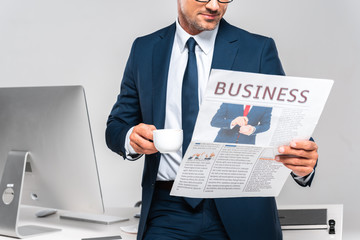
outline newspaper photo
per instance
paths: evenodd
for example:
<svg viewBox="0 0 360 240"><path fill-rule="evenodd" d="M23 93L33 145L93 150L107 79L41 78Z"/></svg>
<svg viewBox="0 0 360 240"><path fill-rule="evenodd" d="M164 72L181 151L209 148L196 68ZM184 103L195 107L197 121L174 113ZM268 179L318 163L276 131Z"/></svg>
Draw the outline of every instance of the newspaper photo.
<svg viewBox="0 0 360 240"><path fill-rule="evenodd" d="M309 140L317 124L333 84L333 80L302 78L259 74L221 70L212 70L204 98L202 102L191 142L184 156L170 195L200 198L212 198L265 196L277 196L280 192L291 171L281 163L275 161L278 147L297 140Z"/></svg>

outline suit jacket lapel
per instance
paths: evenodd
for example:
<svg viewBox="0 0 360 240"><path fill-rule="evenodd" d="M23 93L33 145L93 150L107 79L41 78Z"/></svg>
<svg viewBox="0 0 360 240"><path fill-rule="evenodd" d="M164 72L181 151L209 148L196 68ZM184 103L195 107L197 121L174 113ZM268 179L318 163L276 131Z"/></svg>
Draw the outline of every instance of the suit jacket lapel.
<svg viewBox="0 0 360 240"><path fill-rule="evenodd" d="M169 66L172 49L176 26L174 22L163 35L159 35L160 40L154 45L153 54L153 74L152 78L153 84L152 94L153 98L153 119L154 125L158 128L164 128L165 118L166 102L167 82Z"/></svg>
<svg viewBox="0 0 360 240"><path fill-rule="evenodd" d="M238 38L231 29L231 25L227 23L223 18L220 22L218 33L216 38L213 57L212 64L212 69L220 69L231 70L233 66L234 61L238 51L238 47L233 46L238 43Z"/></svg>

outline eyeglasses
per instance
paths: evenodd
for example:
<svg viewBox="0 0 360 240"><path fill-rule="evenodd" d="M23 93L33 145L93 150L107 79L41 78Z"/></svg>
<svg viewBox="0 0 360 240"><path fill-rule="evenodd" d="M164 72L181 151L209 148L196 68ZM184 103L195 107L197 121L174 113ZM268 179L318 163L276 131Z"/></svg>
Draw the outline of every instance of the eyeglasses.
<svg viewBox="0 0 360 240"><path fill-rule="evenodd" d="M220 3L229 3L233 1L234 0L216 0ZM195 1L203 3L207 3L211 1L212 0L195 0Z"/></svg>

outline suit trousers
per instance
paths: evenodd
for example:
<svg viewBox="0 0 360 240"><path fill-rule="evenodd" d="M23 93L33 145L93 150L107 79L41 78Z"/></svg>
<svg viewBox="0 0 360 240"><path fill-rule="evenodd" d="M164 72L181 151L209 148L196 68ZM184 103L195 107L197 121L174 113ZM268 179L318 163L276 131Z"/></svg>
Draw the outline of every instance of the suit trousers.
<svg viewBox="0 0 360 240"><path fill-rule="evenodd" d="M154 195L147 222L147 228L144 236L144 240L153 240L162 239L166 240L175 239L199 240L203 239L210 240L229 240L216 208L214 200L210 199L204 199L194 210L182 197L170 196L170 190L155 187Z"/></svg>

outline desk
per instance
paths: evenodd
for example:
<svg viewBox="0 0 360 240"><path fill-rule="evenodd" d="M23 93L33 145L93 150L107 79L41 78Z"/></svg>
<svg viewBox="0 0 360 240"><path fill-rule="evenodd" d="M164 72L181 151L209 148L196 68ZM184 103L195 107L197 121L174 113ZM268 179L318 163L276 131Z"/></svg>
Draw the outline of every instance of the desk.
<svg viewBox="0 0 360 240"><path fill-rule="evenodd" d="M22 207L20 214L20 221L19 226L24 225L38 225L42 226L62 229L62 231L40 235L33 237L27 239L34 240L74 240L79 240L83 238L98 237L120 235L125 240L136 240L136 234L131 234L121 231L120 227L138 224L138 219L133 217L137 213L139 212L139 208L110 208L106 210L106 214L115 216L119 216L129 218L130 221L121 222L108 225L93 223L62 219L59 218L59 214L55 214L44 218L36 218L35 213L40 210L39 208L29 207ZM4 240L15 239L2 236L0 236L0 240Z"/></svg>
<svg viewBox="0 0 360 240"><path fill-rule="evenodd" d="M126 226L138 224L138 219L134 218L135 213L139 213L139 208L110 208L105 212L110 215L125 217L129 218L131 220L129 221L107 225L82 222L70 220L60 219L58 214L43 218L35 218L35 212L39 210L38 208L24 207L21 211L20 219L21 219L20 225L34 224L56 228L60 228L63 230L55 233L45 234L30 238L32 240L46 240L50 239L55 240L79 240L82 238L121 235L122 239L127 240L135 240L137 235L126 233L120 230L120 226ZM342 240L342 229L343 207L342 205L284 205L277 207L280 209L300 209L323 208L328 208L328 219L334 219L336 223L335 227L336 231L336 235L329 235L327 230L283 230L283 240L302 240L306 239L313 240ZM0 236L0 240L12 239L6 237Z"/></svg>

